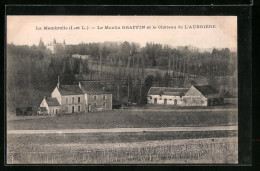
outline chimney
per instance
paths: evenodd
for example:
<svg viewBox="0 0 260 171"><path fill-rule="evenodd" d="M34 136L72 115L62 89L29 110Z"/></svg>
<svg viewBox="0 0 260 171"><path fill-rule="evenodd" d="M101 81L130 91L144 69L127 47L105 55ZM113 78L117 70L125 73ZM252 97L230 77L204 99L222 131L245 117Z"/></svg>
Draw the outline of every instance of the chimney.
<svg viewBox="0 0 260 171"><path fill-rule="evenodd" d="M79 80L79 88L81 89L82 88L81 83Z"/></svg>
<svg viewBox="0 0 260 171"><path fill-rule="evenodd" d="M57 87L59 90L60 83L59 79L59 75L58 76L58 80Z"/></svg>

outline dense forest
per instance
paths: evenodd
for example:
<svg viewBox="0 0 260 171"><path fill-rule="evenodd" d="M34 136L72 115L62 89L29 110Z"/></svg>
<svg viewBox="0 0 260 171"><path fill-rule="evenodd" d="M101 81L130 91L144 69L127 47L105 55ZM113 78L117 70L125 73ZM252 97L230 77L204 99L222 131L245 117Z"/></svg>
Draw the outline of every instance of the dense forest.
<svg viewBox="0 0 260 171"><path fill-rule="evenodd" d="M29 89L46 90L51 91L57 83L57 77L59 76L62 84L72 84L79 80L101 80L113 93L115 98L124 101L130 101L140 103L145 103L147 90L152 86L165 86L184 87L186 83L188 78L204 77L208 79L210 84L216 86L216 78L220 77L224 78L236 75L237 56L235 52L231 52L228 48L220 49L214 49L210 52L201 52L195 48L191 48L187 46L174 48L167 45L148 43L143 47L136 43L122 42L86 43L81 43L77 45L67 45L63 50L56 54L52 54L42 41L38 45L28 46L20 46L12 44L7 44L7 91L12 92L25 89ZM78 58L73 58L72 54L88 55L92 58L88 60ZM197 84L195 79L188 79L190 85ZM157 69L157 72L149 73L149 69ZM160 70L165 71L163 74L159 72ZM227 81L222 84L228 84Z"/></svg>

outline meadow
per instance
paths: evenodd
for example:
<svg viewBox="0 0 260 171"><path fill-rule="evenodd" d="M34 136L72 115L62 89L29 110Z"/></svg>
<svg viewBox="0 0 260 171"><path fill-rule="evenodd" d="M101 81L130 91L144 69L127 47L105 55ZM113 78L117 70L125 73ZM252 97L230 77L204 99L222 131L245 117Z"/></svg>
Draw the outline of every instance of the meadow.
<svg viewBox="0 0 260 171"><path fill-rule="evenodd" d="M86 113L73 114L50 117L40 118L36 116L29 119L11 120L7 122L7 129L35 129L39 130L44 129L86 129L91 128L95 129L106 128L142 128L159 127L190 126L214 126L233 125L237 125L238 119L237 110L174 110L142 110L128 109L126 110L115 110L98 112Z"/></svg>
<svg viewBox="0 0 260 171"><path fill-rule="evenodd" d="M58 140L60 136L58 135L57 141L52 141L55 143L48 143L46 138L37 137L30 137L31 144L28 144L28 136L16 137L8 137L7 164L17 164L21 163L26 164L135 164L178 163L237 163L238 154L237 137L213 138L180 139L156 140L129 142L120 142L110 143L112 142L101 143L85 141L75 141L70 138L73 142L62 142ZM18 147L11 147L13 142L19 143Z"/></svg>

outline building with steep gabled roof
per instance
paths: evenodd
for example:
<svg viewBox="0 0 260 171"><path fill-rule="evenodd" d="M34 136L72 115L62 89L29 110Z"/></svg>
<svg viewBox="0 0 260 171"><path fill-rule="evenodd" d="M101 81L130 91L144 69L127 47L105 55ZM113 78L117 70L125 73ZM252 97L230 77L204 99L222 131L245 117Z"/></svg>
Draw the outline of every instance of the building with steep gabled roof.
<svg viewBox="0 0 260 171"><path fill-rule="evenodd" d="M191 86L191 87L185 95L184 100L186 106L210 106L215 105L222 104L224 101L223 97L221 97L219 92L216 89L209 85L201 85L199 86Z"/></svg>
<svg viewBox="0 0 260 171"><path fill-rule="evenodd" d="M59 78L57 85L51 94L51 97L45 97L40 105L39 112L37 113L41 113L41 111L48 111L48 114L52 114L54 115L59 114L70 113L89 112L101 110L112 110L112 93L106 90L104 86L98 82L80 82L76 85L60 85Z"/></svg>
<svg viewBox="0 0 260 171"><path fill-rule="evenodd" d="M37 112L39 115L39 112L47 111L48 114L58 114L60 110L60 106L61 106L57 99L56 98L46 97L44 95L44 98L40 105L40 108L38 108L38 112Z"/></svg>

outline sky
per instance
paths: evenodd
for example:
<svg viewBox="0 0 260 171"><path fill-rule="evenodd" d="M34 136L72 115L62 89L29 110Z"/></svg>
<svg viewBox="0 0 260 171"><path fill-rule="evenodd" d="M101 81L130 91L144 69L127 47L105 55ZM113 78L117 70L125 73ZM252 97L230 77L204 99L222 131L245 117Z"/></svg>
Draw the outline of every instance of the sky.
<svg viewBox="0 0 260 171"><path fill-rule="evenodd" d="M223 48L227 47L233 49L237 48L237 16L7 16L7 43L13 43L17 45L38 45L40 37L46 45L49 43L55 38L57 42L62 43L64 39L67 44L77 44L83 42L88 43L95 42L116 41L121 42L126 41L139 43L143 47L147 42L151 42L164 44L168 44L172 46L184 46L189 45L201 48ZM215 25L215 28L207 28L185 29L185 26L189 26L192 25ZM67 27L67 30L44 30L44 26L51 27ZM144 26L145 29L122 29L124 26ZM104 29L105 26L120 27L120 29ZM169 26L173 29L159 29L164 26ZM80 29L74 29L70 30L70 25L74 28L79 27ZM103 29L98 29L98 27L103 27ZM82 29L83 27L89 29ZM42 30L37 29L42 28Z"/></svg>

